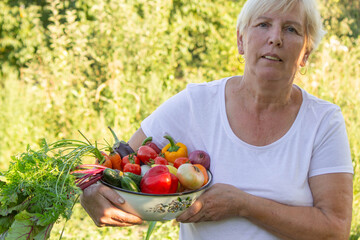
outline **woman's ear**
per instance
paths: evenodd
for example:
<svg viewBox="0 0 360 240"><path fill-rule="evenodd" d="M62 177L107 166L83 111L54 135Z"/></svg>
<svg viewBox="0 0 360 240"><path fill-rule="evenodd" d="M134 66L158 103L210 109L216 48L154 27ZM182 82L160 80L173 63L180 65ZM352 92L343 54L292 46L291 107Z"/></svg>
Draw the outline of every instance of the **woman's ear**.
<svg viewBox="0 0 360 240"><path fill-rule="evenodd" d="M238 51L240 55L243 55L244 53L243 40L243 36L241 35L239 35L239 31L237 29L237 41Z"/></svg>
<svg viewBox="0 0 360 240"><path fill-rule="evenodd" d="M310 54L310 52L305 52L304 56L303 56L301 61L300 66L303 67L305 66Z"/></svg>

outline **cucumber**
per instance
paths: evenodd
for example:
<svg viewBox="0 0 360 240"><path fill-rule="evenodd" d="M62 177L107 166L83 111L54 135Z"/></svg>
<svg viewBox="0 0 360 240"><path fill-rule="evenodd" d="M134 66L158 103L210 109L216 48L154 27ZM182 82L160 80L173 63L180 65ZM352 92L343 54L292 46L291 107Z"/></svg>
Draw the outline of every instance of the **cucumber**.
<svg viewBox="0 0 360 240"><path fill-rule="evenodd" d="M103 171L103 180L108 183L112 185L117 187L121 187L121 180L120 171L115 169L107 168Z"/></svg>
<svg viewBox="0 0 360 240"><path fill-rule="evenodd" d="M140 186L140 184L142 177L141 175L138 175L131 172L126 172L125 171L124 176L126 176L130 178L135 182L138 187Z"/></svg>
<svg viewBox="0 0 360 240"><path fill-rule="evenodd" d="M126 176L122 176L121 181L121 188L132 191L136 192L140 192L139 188L136 184L131 178Z"/></svg>

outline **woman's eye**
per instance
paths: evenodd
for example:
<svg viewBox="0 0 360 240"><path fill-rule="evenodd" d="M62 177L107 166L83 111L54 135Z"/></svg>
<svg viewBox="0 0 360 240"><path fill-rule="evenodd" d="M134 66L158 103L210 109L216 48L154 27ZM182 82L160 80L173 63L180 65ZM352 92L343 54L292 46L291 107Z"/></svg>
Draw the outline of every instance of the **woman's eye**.
<svg viewBox="0 0 360 240"><path fill-rule="evenodd" d="M261 27L267 27L269 25L266 23L259 23L258 26Z"/></svg>
<svg viewBox="0 0 360 240"><path fill-rule="evenodd" d="M297 30L293 27L289 26L285 28L286 30L287 31L295 33L297 33Z"/></svg>

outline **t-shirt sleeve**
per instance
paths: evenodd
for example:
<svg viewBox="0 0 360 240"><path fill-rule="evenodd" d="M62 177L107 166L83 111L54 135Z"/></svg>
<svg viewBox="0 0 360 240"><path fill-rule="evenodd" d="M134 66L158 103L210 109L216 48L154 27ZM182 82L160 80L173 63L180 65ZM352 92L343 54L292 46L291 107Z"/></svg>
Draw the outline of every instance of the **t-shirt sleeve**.
<svg viewBox="0 0 360 240"><path fill-rule="evenodd" d="M164 135L169 135L175 138L176 142L183 142L189 127L190 121L191 112L191 108L188 99L187 89L185 89L170 98L158 107L155 111L142 121L141 126L143 131L147 137L151 136L153 138L153 142L160 147L164 147L168 142L168 140L164 138Z"/></svg>
<svg viewBox="0 0 360 240"><path fill-rule="evenodd" d="M337 107L336 110L331 112L328 116L323 119L318 130L317 136L315 142L313 153L310 165L309 176L310 177L323 174L332 173L345 172L349 173L353 173L353 169L350 150L349 143L346 130L345 122L339 107Z"/></svg>

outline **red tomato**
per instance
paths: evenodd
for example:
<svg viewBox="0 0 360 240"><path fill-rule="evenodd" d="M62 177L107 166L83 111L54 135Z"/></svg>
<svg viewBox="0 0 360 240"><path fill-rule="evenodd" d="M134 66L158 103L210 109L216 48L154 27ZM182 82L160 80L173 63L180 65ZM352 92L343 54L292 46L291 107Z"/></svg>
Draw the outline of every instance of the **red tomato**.
<svg viewBox="0 0 360 240"><path fill-rule="evenodd" d="M159 156L154 159L154 164L167 165L168 165L168 161L163 157Z"/></svg>
<svg viewBox="0 0 360 240"><path fill-rule="evenodd" d="M176 168L180 168L178 167L185 163L190 163L190 160L186 157L181 157L177 158L174 162L174 167Z"/></svg>
<svg viewBox="0 0 360 240"><path fill-rule="evenodd" d="M124 166L123 171L124 172L131 172L138 175L141 175L141 169L140 165L133 163L128 163Z"/></svg>
<svg viewBox="0 0 360 240"><path fill-rule="evenodd" d="M148 146L140 146L137 152L137 156L140 160L142 163L146 164L150 164L152 159L153 161L158 155L154 149Z"/></svg>
<svg viewBox="0 0 360 240"><path fill-rule="evenodd" d="M136 155L134 154L130 154L126 156L122 159L121 164L121 169L124 169L125 165L129 163L137 164L140 165L140 161Z"/></svg>

